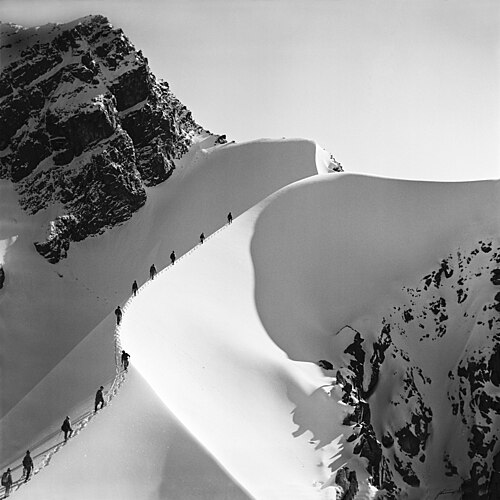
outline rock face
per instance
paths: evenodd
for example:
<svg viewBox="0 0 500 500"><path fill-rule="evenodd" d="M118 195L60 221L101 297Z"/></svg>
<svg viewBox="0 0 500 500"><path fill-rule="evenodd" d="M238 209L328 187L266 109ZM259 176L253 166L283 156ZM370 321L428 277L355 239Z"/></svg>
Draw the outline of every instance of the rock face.
<svg viewBox="0 0 500 500"><path fill-rule="evenodd" d="M47 240L34 243L38 252L54 263L65 257L71 241L79 241L126 220L146 202L145 186L153 186L166 180L176 167L174 161L187 151L195 135L205 131L192 120L191 114L170 91L167 83L157 81L149 68L147 59L135 49L120 29L114 29L104 16L90 16L67 24L28 28L2 23L0 91L0 177L12 180L16 185L23 208L31 215L57 203L61 211L49 224Z"/></svg>
<svg viewBox="0 0 500 500"><path fill-rule="evenodd" d="M432 498L444 491L456 494L453 498L478 499L500 498L498 471L500 467L500 318L497 307L500 297L499 281L500 247L498 240L490 239L458 249L442 261L439 266L421 279L415 287L404 287L401 292L404 300L389 311L371 333L361 332L350 326L345 327L336 335L343 351L333 363L337 371L336 383L341 390L343 402L353 408L342 424L353 427L347 442L353 444L353 453L362 459L375 487L384 491L384 498Z"/></svg>

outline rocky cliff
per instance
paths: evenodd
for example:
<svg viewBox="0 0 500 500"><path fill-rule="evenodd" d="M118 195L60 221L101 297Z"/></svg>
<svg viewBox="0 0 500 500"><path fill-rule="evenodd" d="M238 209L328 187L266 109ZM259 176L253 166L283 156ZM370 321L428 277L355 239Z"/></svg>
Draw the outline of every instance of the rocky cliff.
<svg viewBox="0 0 500 500"><path fill-rule="evenodd" d="M146 186L153 186L168 179L175 168L175 160L187 151L195 135L205 131L193 120L191 114L171 92L167 83L158 81L149 69L148 61L130 42L120 29L115 29L103 16L89 16L64 25L52 24L38 28L28 28L2 23L1 51L2 69L0 76L0 177L12 180L16 185L23 208L29 213L34 214L50 206L59 208L49 224L46 240L34 242L37 251L51 262L56 263L67 254L70 243L99 233L130 218L146 201Z"/></svg>
<svg viewBox="0 0 500 500"><path fill-rule="evenodd" d="M500 248L498 240L489 239L459 248L443 260L414 286L402 288L402 302L392 307L370 331L347 326L337 333L335 340L339 354L335 360L321 360L320 367L336 371L336 385L341 389L342 401L351 408L343 424L352 427L347 441L366 468L375 487L384 493L380 498L436 498L443 494L448 498L472 500L500 498L500 443L498 439L500 427Z"/></svg>

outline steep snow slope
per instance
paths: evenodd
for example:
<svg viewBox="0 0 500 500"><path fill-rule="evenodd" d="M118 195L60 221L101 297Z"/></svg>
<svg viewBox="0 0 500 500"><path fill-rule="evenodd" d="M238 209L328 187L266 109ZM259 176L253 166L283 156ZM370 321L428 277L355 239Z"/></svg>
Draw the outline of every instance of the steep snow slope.
<svg viewBox="0 0 500 500"><path fill-rule="evenodd" d="M226 474L212 457L197 443L157 397L133 367L118 395L108 407L91 420L90 424L51 458L49 465L15 493L15 497L20 499L45 498L56 500L66 499L71 491L71 498L85 500L96 498L108 500L123 499L174 500L178 499L197 500L216 498L231 500L246 500L250 497ZM77 347L74 352L77 357L87 354ZM94 334L91 342L97 348L99 341ZM64 362L66 371L70 371L70 365ZM21 472L15 472L15 480Z"/></svg>
<svg viewBox="0 0 500 500"><path fill-rule="evenodd" d="M298 403L309 421L314 420L321 430L317 440L326 429L340 435L339 427L329 415L337 412L337 403L325 395L315 401L318 407L312 408L307 400L309 394L328 381L314 365L291 362L270 340L260 322L253 297L253 267L249 250L254 224L261 207L256 207L239 218L230 226L204 243L203 247L176 264L147 287L128 309L124 322L122 342L134 356L134 364L155 391L200 443L256 498L270 499L279 498L335 498L330 491L321 491L320 486L329 476L328 463L340 450L336 442L316 451L309 441L311 436L297 429L291 415Z"/></svg>
<svg viewBox="0 0 500 500"><path fill-rule="evenodd" d="M169 183L148 189L148 202L132 219L100 236L73 245L67 259L53 265L40 258L32 245L52 215L49 210L28 217L17 205L17 196L9 182L0 180L0 240L18 238L4 252L5 285L0 291L0 339L2 347L1 414L5 414L82 339L128 295L133 279L144 282L153 261L159 270L169 261L168 256L173 249L178 256L197 244L199 235L203 230L206 236L225 223L227 211L236 216L282 186L306 176L327 171L330 156L311 142L301 140L279 141L259 141L239 145L213 146L214 138L199 138L203 141L195 145L179 164ZM19 376L19 359L23 364L23 373Z"/></svg>
<svg viewBox="0 0 500 500"><path fill-rule="evenodd" d="M446 490L454 498L482 498L492 492L490 481L495 457L500 450L496 437L500 429L500 402L498 386L500 323L497 284L491 276L499 272L500 248L499 181L453 184L398 181L345 175L334 179L309 179L285 191L260 215L251 248L255 269L255 298L259 314L269 336L294 359L313 362L323 358L333 363L338 378L335 386L354 410L345 423L358 424L349 434L355 453L361 456L377 486L391 489L397 498L432 498Z"/></svg>
<svg viewBox="0 0 500 500"><path fill-rule="evenodd" d="M225 490L231 499L247 493L254 498L337 498L336 471L346 463L358 473L359 490L356 499L374 498L375 490L367 483L367 459L354 452L360 439L350 443L346 440L353 432L361 434L365 417L361 416L362 427L342 424L352 411L358 411L361 392L354 384L360 372L353 340L355 328L370 345L384 319L399 321L397 307L407 302L409 286L415 291L420 281L454 250L498 233L498 182L444 184L409 182L346 175L305 179L281 190L250 210L150 283L128 306L121 331L124 347L131 352L134 365L130 380L109 409L98 415L84 432L54 457L49 468L18 493L39 497L57 477L58 486L54 498L70 490L85 463L85 485L75 491L76 498L88 498L94 484L103 483L107 496L169 498L158 484L165 473L156 466L155 457L164 456L163 439L174 439L177 430L154 443L138 431L150 425L146 409L158 399L149 395L142 401L140 394L146 392L135 369L196 440L227 472L227 477L207 459L216 488L206 498L222 498ZM377 435L410 416L415 404L405 407L401 393L389 393L394 381L385 366L375 392L371 421ZM440 484L433 458L423 469L435 473L422 476L427 482L411 498L424 498L444 485L455 488L463 476ZM333 360L344 378L349 377L354 386L346 404L338 400L347 395L346 385L312 364L321 359ZM419 351L414 340L407 344L416 369L437 368L435 358ZM107 337L95 332L72 352L76 359L85 358L93 338L110 339L111 319L103 324ZM126 455L119 433L125 434L144 452ZM183 495L197 480L191 477L182 488L172 490L172 498L191 498ZM117 446L112 455L98 452L101 438ZM111 480L101 475L115 459L117 473ZM66 359L55 368L62 373L75 363ZM429 445L430 456L440 456L433 441ZM29 398L44 399L38 386ZM370 363L365 364L367 380L361 380L360 387L369 381ZM394 479L400 490L409 486L400 478ZM393 351L396 355L405 339L402 335ZM89 393L79 392L79 405ZM446 343L439 344L440 352L446 352ZM446 336L452 348L456 339ZM116 424L123 415L125 427ZM169 419L161 411L158 420ZM394 465L387 466L394 477ZM166 459L169 467L176 458ZM352 214L347 224L345 212Z"/></svg>
<svg viewBox="0 0 500 500"><path fill-rule="evenodd" d="M227 211L231 210L235 216L280 187L302 177L328 171L330 156L313 143L306 141L258 141L248 144L211 147L210 139L205 139L187 154L169 184L151 188L146 206L131 220L100 237L74 245L67 260L32 275L32 285L44 284L51 274L61 273L61 283L70 279L81 284L79 293L73 292L72 299L81 302L82 314L72 326L80 337L101 316L107 315L127 296L134 278L142 282L152 261L159 270L165 265L171 250L175 249L178 256L196 244L201 230L207 235L225 223ZM31 444L59 429L61 415L81 415L82 405L91 406L93 393L98 385L113 376L113 318L106 317L82 343L65 359L63 348L55 353L41 348L48 342L53 342L52 329L48 330L48 338L38 346L28 344L22 334L23 328L36 323L38 317L54 325L66 312L63 301L61 309L37 306L38 286L17 286L17 278L37 268L37 256L30 244L31 238L22 236L28 231L34 231L27 218L21 219L22 213L15 213L15 197L5 182L2 187L11 195L8 205L10 226L5 226L5 236L21 235L16 241L17 247L11 245L5 255L9 292L1 297L0 305L7 313L9 304L21 300L33 303L33 308L25 312L23 321L7 314L1 318L10 329L21 333L21 338L9 336L10 357L21 356L13 347L21 351L23 356L32 356L53 370L38 385L7 413L0 423L2 446L2 464L7 464ZM17 382L15 365L12 372L13 393L23 395L23 385ZM34 364L26 376L36 380L42 370ZM56 305L63 299L65 287L61 285L58 298L53 296L51 302ZM90 337L103 338L104 346L91 343ZM33 260L20 260L21 250ZM59 340L67 350L68 343L64 338Z"/></svg>

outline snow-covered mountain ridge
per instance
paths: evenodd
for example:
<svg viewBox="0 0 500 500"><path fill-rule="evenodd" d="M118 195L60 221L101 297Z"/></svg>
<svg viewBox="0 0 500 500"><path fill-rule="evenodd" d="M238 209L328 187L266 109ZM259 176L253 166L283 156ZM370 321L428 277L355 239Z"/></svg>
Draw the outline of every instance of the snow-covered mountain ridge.
<svg viewBox="0 0 500 500"><path fill-rule="evenodd" d="M2 23L2 70L0 77L0 176L16 183L23 209L33 214L57 204L59 208L46 228L48 235L36 244L37 251L53 263L66 256L71 241L79 241L126 220L145 203L147 194L144 186L153 186L167 179L175 168L175 159L186 153L195 135L206 132L192 119L191 114L171 92L167 83L158 81L149 69L148 61L130 42L121 29L115 29L103 16L90 16L65 24L51 24L37 28L26 28Z"/></svg>
<svg viewBox="0 0 500 500"><path fill-rule="evenodd" d="M243 499L364 500L378 498L419 499L480 499L497 494L499 407L499 299L498 182L460 183L424 183L346 175L321 175L340 169L331 156L311 141L293 140L227 144L195 127L185 135L187 151L173 160L168 182L149 177L151 161L141 166L133 127L124 128L128 116L154 124L146 112L150 97L120 111L118 101L143 88L135 52L127 55L126 40L102 19L93 17L67 24L64 33L96 31L99 72L119 78L134 72L130 86L93 95L82 105L62 79L58 84L64 96L53 103L63 123L85 124L89 114L112 124L114 132L103 140L92 135L80 154L76 140L69 164L56 165L57 148L22 179L0 180L0 305L0 339L2 346L0 456L3 465L17 464L26 448L56 436L63 416L91 413L94 390L115 375L115 333L133 357L127 382L108 408L93 417L90 425L51 457L50 466L15 493L21 498L104 498ZM10 26L10 45L2 54L16 68L20 46L27 49L41 32L48 43L58 38L60 27L26 30ZM32 120L15 132L2 157L10 177L12 165L24 174L22 137ZM43 259L32 244L51 221L61 261ZM121 328L115 329L114 308L128 299L133 279L148 285L127 303ZM37 58L37 48L19 67L34 61L41 82L61 69ZM79 239L68 251L63 232L74 223L76 228L101 235ZM149 265L166 268L171 250L184 257L149 281ZM144 203L133 212L126 193L144 191ZM99 47L110 42L120 55L108 57ZM58 172L55 192L48 181L51 171ZM85 71L87 59L82 59L71 71ZM111 144L118 136L127 143L126 134L133 145ZM134 159L130 177L121 171ZM235 220L227 225L227 212L231 211ZM181 136L190 127L179 125Z"/></svg>

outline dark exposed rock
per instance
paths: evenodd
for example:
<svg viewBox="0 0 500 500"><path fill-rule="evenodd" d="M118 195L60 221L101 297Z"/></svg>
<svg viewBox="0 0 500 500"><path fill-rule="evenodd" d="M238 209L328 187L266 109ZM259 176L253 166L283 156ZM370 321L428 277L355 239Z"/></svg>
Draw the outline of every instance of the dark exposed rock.
<svg viewBox="0 0 500 500"><path fill-rule="evenodd" d="M358 483L355 471L351 471L348 467L343 467L338 470L335 479L335 484L342 489L340 500L353 500L358 492Z"/></svg>
<svg viewBox="0 0 500 500"><path fill-rule="evenodd" d="M386 434L384 434L381 441L383 446L386 448L389 448L393 446L394 442L394 438L388 433Z"/></svg>
<svg viewBox="0 0 500 500"><path fill-rule="evenodd" d="M320 360L318 363L318 365L322 368L326 370L333 370L334 367L332 363L326 360Z"/></svg>
<svg viewBox="0 0 500 500"><path fill-rule="evenodd" d="M146 64L143 64L133 70L129 71L118 77L116 82L110 88L111 93L116 97L117 107L118 111L122 111L128 109L147 98L151 90L152 82L152 78Z"/></svg>
<svg viewBox="0 0 500 500"><path fill-rule="evenodd" d="M420 447L420 443L419 439L415 436L409 428L409 426L406 426L396 432L395 434L399 444L400 448L409 455L413 457L419 453Z"/></svg>
<svg viewBox="0 0 500 500"><path fill-rule="evenodd" d="M0 82L0 151L10 147L0 160L0 178L7 178L16 183L23 208L32 214L55 203L61 203L61 211L51 223L47 240L35 243L36 249L52 263L66 256L71 241L78 241L126 220L146 202L145 186L153 186L168 179L175 168L175 160L187 152L195 134L204 131L195 122L190 113L171 92L167 84L156 80L141 52L136 50L120 29L114 29L104 16L89 16L77 22L37 29L35 34L29 30L17 32L14 42L23 47L16 52L5 40L2 49L10 48L9 57L4 59Z"/></svg>
<svg viewBox="0 0 500 500"><path fill-rule="evenodd" d="M0 265L0 289L2 289L5 281L5 272L1 263Z"/></svg>
<svg viewBox="0 0 500 500"><path fill-rule="evenodd" d="M488 368L490 372L490 377L491 383L498 387L500 384L500 345L496 344L494 351L491 356L488 363Z"/></svg>
<svg viewBox="0 0 500 500"><path fill-rule="evenodd" d="M491 277L490 279L493 284L498 286L499 284L500 286L500 269L493 269L491 272Z"/></svg>

